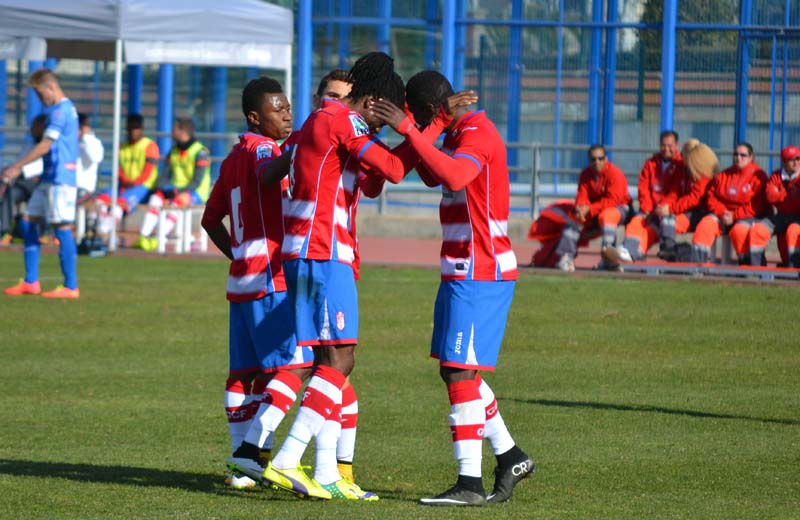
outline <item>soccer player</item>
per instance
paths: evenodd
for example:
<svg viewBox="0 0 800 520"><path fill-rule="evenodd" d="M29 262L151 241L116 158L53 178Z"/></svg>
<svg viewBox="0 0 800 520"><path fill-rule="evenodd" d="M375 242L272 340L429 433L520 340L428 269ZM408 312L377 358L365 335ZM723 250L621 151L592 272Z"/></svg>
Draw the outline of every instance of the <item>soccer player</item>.
<svg viewBox="0 0 800 520"><path fill-rule="evenodd" d="M439 360L441 376L447 386L451 409L449 419L459 471L456 485L434 497L420 499L423 505L456 506L484 505L487 501L481 478L482 439L487 437L497 458L494 488L487 502L501 502L509 499L516 484L534 472L534 463L514 442L500 415L492 390L477 372L494 370L517 277L517 263L507 233L510 191L504 143L493 124L483 112L460 108L447 128L442 151L423 138L409 117L389 101L377 101L372 110L403 136L421 160L417 170L427 185L442 185L440 216L443 229L441 260L442 279L435 305L431 357ZM437 106L453 93L450 83L437 71L424 71L411 78L406 85L406 102L418 125L426 125L434 115Z"/></svg>
<svg viewBox="0 0 800 520"><path fill-rule="evenodd" d="M148 203L150 207L141 224L140 236L133 246L149 251L154 251L158 245L158 237L150 237L158 223L159 210L167 204L180 208L204 204L208 198L211 187L210 166L210 152L204 145L195 139L195 128L191 119L181 118L175 120L172 131L172 137L175 143L169 153L166 165L157 182L158 190L150 196ZM164 233L168 235L177 223L177 215L170 211L167 215Z"/></svg>
<svg viewBox="0 0 800 520"><path fill-rule="evenodd" d="M355 244L348 230L349 209L343 188L343 164L350 158L358 160L362 167L398 183L412 166L393 154L372 134L383 124L371 115L369 109L376 99L387 98L403 103L403 83L394 71L393 60L384 53L373 52L359 59L350 71L348 78L353 88L342 101L325 100L321 109L312 113L299 132L293 152L290 175L291 197L286 217L286 232L282 249L289 296L294 309L298 344L314 346L315 369L288 437L265 471L264 478L282 488L303 496L327 499L333 498L366 499L364 492L341 477L335 464L320 468L318 459L314 479L309 478L298 465L311 438L315 438L318 451L335 449L343 386L354 365L354 348L357 343L358 311L353 265ZM276 178L268 173L263 177L266 183L282 176L286 166L275 161Z"/></svg>
<svg viewBox="0 0 800 520"><path fill-rule="evenodd" d="M287 230L282 249L289 293L295 310L298 345L314 345L316 368L289 436L264 473L264 479L299 495L319 498L376 499L339 475L335 463L321 466L319 457L313 480L297 466L308 443L313 436L318 450L334 450L344 383L354 364L353 350L357 341L358 313L354 271L355 253L352 202L343 188L344 165L353 160L359 161L357 169L398 183L418 160L414 153L391 153L374 135L384 123L368 110L377 98L387 98L402 105L404 94L402 81L393 69L393 60L385 54L374 52L359 59L349 73L350 93L340 102L329 99L306 121L294 140L296 144L291 156L291 200L286 216ZM290 165L286 154L268 166L263 180L269 184L284 175ZM424 136L435 141L438 132ZM474 99L474 93L461 98Z"/></svg>
<svg viewBox="0 0 800 520"><path fill-rule="evenodd" d="M44 68L33 72L29 78L29 84L46 107L47 123L43 139L24 156L3 170L1 177L2 182L9 184L21 174L23 166L36 159L43 157L43 171L40 183L35 190L20 223L24 239L25 278L16 285L4 290L5 294L16 296L41 293L42 297L76 299L80 296L77 278L77 248L71 229L75 221L77 189L76 166L78 159L78 116L74 104L63 93L56 75L52 70ZM59 242L59 259L65 283L51 291L42 293L39 279L39 263L40 249L37 223L45 218L55 229L55 235Z"/></svg>
<svg viewBox="0 0 800 520"><path fill-rule="evenodd" d="M356 230L356 212L361 193L370 198L379 196L383 188L385 179L358 169L358 162L350 156L345 163L342 178L342 186L345 192L346 205L349 209L348 222L348 229L354 244L354 258L353 263L354 277L358 281L360 260ZM354 483L353 463L358 419L358 404L357 395L348 375L342 390L342 405L340 419L341 428L335 454L338 471L342 478ZM352 86L348 81L348 71L341 69L334 69L322 78L313 97L314 109L321 109L324 99L341 100L348 96ZM332 455L332 451L317 450L317 457L323 459ZM330 464L327 460L316 466L324 468Z"/></svg>
<svg viewBox="0 0 800 520"><path fill-rule="evenodd" d="M281 153L277 140L286 138L291 131L292 119L289 102L278 81L262 76L249 82L242 91L242 108L249 128L223 162L203 215L202 224L212 240L231 261L227 287L227 298L230 302L230 373L226 385L225 402L233 450L239 450L245 440L256 450L254 454L237 452L231 459L231 466L243 474L232 474L229 484L238 488L255 486L255 479L260 481L264 463L259 461L258 447L262 446L267 436L275 430L295 400L303 379L308 377L313 360L311 347L297 347L291 309L288 302L280 252L283 235L283 210L286 185L265 186L259 178L267 164ZM222 222L228 216L230 233Z"/></svg>

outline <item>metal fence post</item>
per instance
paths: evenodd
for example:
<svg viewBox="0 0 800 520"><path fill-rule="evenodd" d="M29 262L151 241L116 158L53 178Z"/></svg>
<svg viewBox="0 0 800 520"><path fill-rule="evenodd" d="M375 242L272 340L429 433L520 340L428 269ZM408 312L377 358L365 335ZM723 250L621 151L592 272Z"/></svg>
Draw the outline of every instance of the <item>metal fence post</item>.
<svg viewBox="0 0 800 520"><path fill-rule="evenodd" d="M384 188L380 194L377 202L379 215L386 215L387 197L387 189Z"/></svg>
<svg viewBox="0 0 800 520"><path fill-rule="evenodd" d="M532 145L532 152L533 156L532 160L531 181L531 201L530 205L531 215L531 219L538 218L539 210L538 194L539 188L539 177L541 154L540 146L537 142Z"/></svg>

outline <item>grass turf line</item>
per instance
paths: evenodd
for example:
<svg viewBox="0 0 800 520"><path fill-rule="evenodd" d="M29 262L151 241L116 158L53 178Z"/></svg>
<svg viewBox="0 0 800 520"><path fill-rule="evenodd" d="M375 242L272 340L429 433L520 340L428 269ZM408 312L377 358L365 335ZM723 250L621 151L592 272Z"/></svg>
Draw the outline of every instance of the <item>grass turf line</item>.
<svg viewBox="0 0 800 520"><path fill-rule="evenodd" d="M517 288L497 373L486 375L515 439L540 465L536 476L520 485L511 502L481 510L460 511L422 508L414 501L452 485L456 471L446 417L450 410L435 362L427 357L438 276L433 270L366 267L360 282L361 335L353 381L359 395L360 415L355 470L360 485L381 495L379 503L313 503L274 491L234 492L222 484L229 444L222 403L227 364L226 262L113 257L81 260L79 266L81 301L50 301L37 297L0 297L0 357L3 361L0 395L0 517L13 518L220 518L349 516L359 518L792 518L800 508L800 370L795 319L799 290L782 287L564 277L523 274ZM19 252L0 253L0 283L12 285L23 267ZM42 278L60 279L56 256L42 256ZM494 457L485 449L484 485L491 488ZM278 431L282 440L292 417ZM314 463L311 448L304 462Z"/></svg>

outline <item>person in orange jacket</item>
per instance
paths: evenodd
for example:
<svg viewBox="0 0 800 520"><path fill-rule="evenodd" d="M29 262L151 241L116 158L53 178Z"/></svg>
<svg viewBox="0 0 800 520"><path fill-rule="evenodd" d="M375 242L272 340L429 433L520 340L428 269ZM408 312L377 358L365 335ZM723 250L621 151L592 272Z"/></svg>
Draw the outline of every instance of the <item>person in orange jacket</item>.
<svg viewBox="0 0 800 520"><path fill-rule="evenodd" d="M777 213L754 223L750 233L749 241L751 261L758 266L762 261L765 249L772 235L776 235L778 239L778 246L783 266L788 267L800 268L800 148L794 145L784 147L781 153L782 167L771 174L766 187L766 200L775 207Z"/></svg>
<svg viewBox="0 0 800 520"><path fill-rule="evenodd" d="M642 227L635 228L636 216L627 227L625 241L620 248L609 248L604 256L605 261L610 265L621 262L631 262L643 258L646 250L660 238L659 258L669 261L674 261L678 259L677 235L694 230L701 218L707 214L705 198L709 184L719 171L719 161L715 153L708 146L693 138L685 142L680 155L675 156L680 160L663 180L659 200L652 209L650 219L641 219Z"/></svg>
<svg viewBox="0 0 800 520"><path fill-rule="evenodd" d="M767 175L754 160L753 147L745 141L737 145L733 154L734 164L715 177L707 192L707 204L710 213L703 217L696 229L692 242L692 262L707 262L713 242L723 231L727 231L732 245L738 256L740 264L750 264L748 239L750 230L755 220L769 215L770 208L766 199L765 190Z"/></svg>
<svg viewBox="0 0 800 520"><path fill-rule="evenodd" d="M591 164L580 173L574 209L569 213L555 251L558 258L557 268L563 271L575 271L574 262L581 239L598 232L602 233L602 248L616 246L617 228L620 223L624 223L629 213L631 198L628 191L628 182L623 172L608 160L606 150L603 145L594 145L589 148L588 157ZM607 268L602 262L599 268Z"/></svg>
<svg viewBox="0 0 800 520"><path fill-rule="evenodd" d="M607 265L616 265L620 262L630 262L643 259L650 247L659 240L660 217L656 212L657 208L663 204L666 193L666 188L670 178L683 170L683 161L678 148L678 134L672 130L664 130L660 136L660 151L646 160L639 175L638 190L639 211L626 226L623 245L617 248L606 248L603 259Z"/></svg>

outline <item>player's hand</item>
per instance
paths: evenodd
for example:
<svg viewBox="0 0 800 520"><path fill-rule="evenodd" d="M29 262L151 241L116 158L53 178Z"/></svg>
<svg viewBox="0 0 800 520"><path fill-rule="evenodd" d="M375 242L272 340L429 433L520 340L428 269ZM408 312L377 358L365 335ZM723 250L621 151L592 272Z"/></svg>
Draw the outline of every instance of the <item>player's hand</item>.
<svg viewBox="0 0 800 520"><path fill-rule="evenodd" d="M670 213L669 209L669 205L665 204L657 206L654 212L657 216L662 217L668 216Z"/></svg>
<svg viewBox="0 0 800 520"><path fill-rule="evenodd" d="M590 210L590 206L583 204L575 206L575 213L579 221L580 222L584 222Z"/></svg>
<svg viewBox="0 0 800 520"><path fill-rule="evenodd" d="M2 174L0 174L3 183L10 184L16 177L20 175L22 169L14 165L10 165L2 170Z"/></svg>
<svg viewBox="0 0 800 520"><path fill-rule="evenodd" d="M380 99L375 101L370 110L377 117L397 131L399 130L400 126L407 117L404 111L385 99Z"/></svg>
<svg viewBox="0 0 800 520"><path fill-rule="evenodd" d="M447 98L447 99L442 108L450 119L454 118L456 110L461 107L465 107L477 103L479 98L475 91L469 90L465 90L457 93Z"/></svg>
<svg viewBox="0 0 800 520"><path fill-rule="evenodd" d="M173 205L177 207L183 208L189 206L191 202L191 196L189 192L183 191L185 192L180 192L176 194L173 200Z"/></svg>
<svg viewBox="0 0 800 520"><path fill-rule="evenodd" d="M728 226L732 225L734 221L733 216L733 215L730 211L726 211L722 216L721 220L724 225Z"/></svg>

